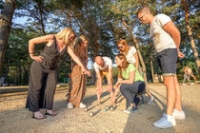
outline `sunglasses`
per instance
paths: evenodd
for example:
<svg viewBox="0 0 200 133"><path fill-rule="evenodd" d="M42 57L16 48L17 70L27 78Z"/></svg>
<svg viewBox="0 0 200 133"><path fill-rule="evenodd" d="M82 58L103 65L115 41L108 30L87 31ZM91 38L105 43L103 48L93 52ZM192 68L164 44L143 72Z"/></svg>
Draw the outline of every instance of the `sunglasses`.
<svg viewBox="0 0 200 133"><path fill-rule="evenodd" d="M124 47L122 46L118 46L118 48L122 49Z"/></svg>
<svg viewBox="0 0 200 133"><path fill-rule="evenodd" d="M138 21L142 21L142 20L145 14L146 16L146 14L145 12L141 17L137 18L140 20Z"/></svg>

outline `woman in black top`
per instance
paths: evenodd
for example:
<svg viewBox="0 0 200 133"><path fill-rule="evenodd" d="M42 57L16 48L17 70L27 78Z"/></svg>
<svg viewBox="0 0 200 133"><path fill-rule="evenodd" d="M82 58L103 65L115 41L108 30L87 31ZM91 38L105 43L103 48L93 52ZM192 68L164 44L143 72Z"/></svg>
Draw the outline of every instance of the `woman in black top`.
<svg viewBox="0 0 200 133"><path fill-rule="evenodd" d="M73 43L76 36L74 32L71 28L65 28L56 34L52 34L34 38L29 41L29 47L28 47L30 58L34 60L31 65L30 73L30 77L28 93L26 108L30 108L28 109L33 112L33 118L38 119L43 119L47 117L38 110L42 108L46 109L46 115L55 116L56 114L53 110L52 112L54 94L56 86L57 78L57 64L60 57L64 55L65 52L69 52L68 53L77 64L81 66L83 73L84 74L91 75L91 74L84 66L79 59L74 53L70 45ZM34 46L37 44L43 44L41 43L46 43L46 45L44 49L41 53L40 55L35 55L34 52Z"/></svg>

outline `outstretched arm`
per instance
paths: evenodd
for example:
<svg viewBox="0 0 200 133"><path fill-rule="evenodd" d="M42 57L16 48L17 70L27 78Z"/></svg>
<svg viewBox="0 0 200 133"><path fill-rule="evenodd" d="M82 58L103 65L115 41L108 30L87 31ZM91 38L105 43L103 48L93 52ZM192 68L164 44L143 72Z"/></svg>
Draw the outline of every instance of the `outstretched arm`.
<svg viewBox="0 0 200 133"><path fill-rule="evenodd" d="M68 53L75 62L80 66L81 66L83 73L89 75L87 76L91 76L91 75L90 71L88 71L80 60L75 54L72 49L71 46L68 46L67 51Z"/></svg>

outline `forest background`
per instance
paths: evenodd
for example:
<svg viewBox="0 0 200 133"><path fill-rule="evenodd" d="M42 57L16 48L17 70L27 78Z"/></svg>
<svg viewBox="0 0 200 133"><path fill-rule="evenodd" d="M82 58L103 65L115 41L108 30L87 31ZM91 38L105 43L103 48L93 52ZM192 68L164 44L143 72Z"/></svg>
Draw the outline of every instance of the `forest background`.
<svg viewBox="0 0 200 133"><path fill-rule="evenodd" d="M114 58L118 51L116 43L120 38L125 39L130 46L135 46L138 51L140 65L144 77L147 82L156 82L155 75L161 75L161 73L156 62L155 50L151 39L149 35L149 26L141 25L136 15L139 8L145 5L149 6L153 10L155 14L162 13L169 15L181 33L181 42L180 49L185 55L185 59L179 59L177 63L177 73L179 80L183 80L183 68L186 64L191 67L194 74L199 79L198 71L200 68L199 54L200 50L200 0L0 0L0 76L5 78L5 82L9 85L28 85L30 65L32 61L29 56L28 51L28 41L32 38L48 34L55 33L66 27L72 27L78 36L85 33L89 38L89 65L93 73L92 65L95 55L100 54L110 57L114 63ZM59 82L67 82L68 74L70 74L70 58L67 54L59 63ZM44 46L45 45L38 45L35 50L35 54L39 54ZM117 73L117 68L113 67L113 75L116 79Z"/></svg>

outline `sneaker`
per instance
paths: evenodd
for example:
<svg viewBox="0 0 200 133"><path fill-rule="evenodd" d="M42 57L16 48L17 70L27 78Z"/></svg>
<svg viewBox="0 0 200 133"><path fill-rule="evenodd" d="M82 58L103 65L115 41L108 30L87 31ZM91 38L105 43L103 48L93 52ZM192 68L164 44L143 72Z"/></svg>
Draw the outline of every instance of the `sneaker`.
<svg viewBox="0 0 200 133"><path fill-rule="evenodd" d="M183 86L187 85L183 83Z"/></svg>
<svg viewBox="0 0 200 133"><path fill-rule="evenodd" d="M167 128L172 127L176 125L176 122L174 117L166 114L164 113L162 117L162 118L155 122L154 121L154 126L158 128Z"/></svg>
<svg viewBox="0 0 200 133"><path fill-rule="evenodd" d="M67 103L67 108L69 109L73 108L73 104L70 102Z"/></svg>
<svg viewBox="0 0 200 133"><path fill-rule="evenodd" d="M194 83L190 83L190 85L194 85Z"/></svg>
<svg viewBox="0 0 200 133"><path fill-rule="evenodd" d="M183 110L181 111L180 111L176 109L175 108L172 114L172 117L173 115L175 119L184 120L185 118L185 114Z"/></svg>
<svg viewBox="0 0 200 133"><path fill-rule="evenodd" d="M152 97L151 97L148 102L148 103L150 106L153 102L154 98Z"/></svg>
<svg viewBox="0 0 200 133"><path fill-rule="evenodd" d="M129 114L134 112L138 110L136 106L132 107L133 106L129 106L125 111L124 109L124 112Z"/></svg>
<svg viewBox="0 0 200 133"><path fill-rule="evenodd" d="M85 108L87 106L81 102L79 106L79 108Z"/></svg>

